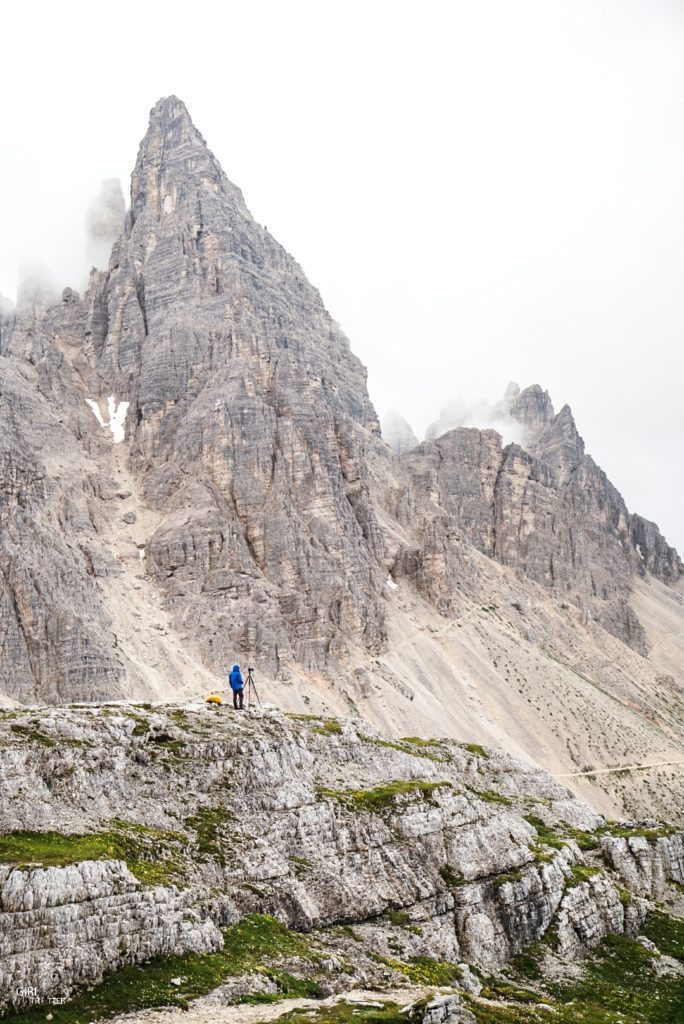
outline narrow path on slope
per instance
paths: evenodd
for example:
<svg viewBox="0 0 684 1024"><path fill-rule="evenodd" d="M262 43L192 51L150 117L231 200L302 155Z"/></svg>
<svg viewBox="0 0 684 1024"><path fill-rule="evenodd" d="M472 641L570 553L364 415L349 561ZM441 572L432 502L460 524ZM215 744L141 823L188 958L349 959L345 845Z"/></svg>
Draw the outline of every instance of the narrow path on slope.
<svg viewBox="0 0 684 1024"><path fill-rule="evenodd" d="M667 766L684 766L684 760L670 760L646 764L635 764L612 768L601 768L593 770L569 773L554 773L554 777L560 779L612 774L628 771L640 771Z"/></svg>
<svg viewBox="0 0 684 1024"><path fill-rule="evenodd" d="M302 998L283 999L273 1003L247 1004L224 1004L208 995L191 1002L188 1009L162 1007L134 1012L114 1019L128 1024L148 1022L159 1022L161 1018L165 1024L173 1024L177 1020L183 1024L261 1024L273 1021L295 1009L315 1009L333 1005L343 1000L353 1004L366 1004L393 1002L403 1007L412 1003L428 994L443 991L437 986L414 986L383 991L365 990L353 990L337 994L322 1000Z"/></svg>

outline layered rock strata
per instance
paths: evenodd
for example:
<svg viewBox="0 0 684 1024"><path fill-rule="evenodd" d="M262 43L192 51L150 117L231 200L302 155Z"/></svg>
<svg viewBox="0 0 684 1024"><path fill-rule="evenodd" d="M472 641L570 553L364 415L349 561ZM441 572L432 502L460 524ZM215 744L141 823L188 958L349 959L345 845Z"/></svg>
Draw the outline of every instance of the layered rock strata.
<svg viewBox="0 0 684 1024"><path fill-rule="evenodd" d="M254 913L274 915L295 930L317 935L335 925L353 925L355 949L355 972L338 976L340 986L390 970L398 935L405 959L416 955L493 970L530 945L555 932L557 954L574 957L610 932L636 933L648 907L642 897L657 896L682 874L682 836L666 829L662 839L652 826L627 845L640 858L637 871L604 822L550 777L496 751L445 742L386 741L360 724L256 712L231 718L203 706L154 710L125 705L93 709L17 714L0 719L0 768L5 781L0 806L3 935L0 956L3 1002L29 977L40 977L46 999L77 983L97 981L103 972L162 951L206 950L221 944L216 927ZM106 853L122 841L142 884ZM26 859L56 856L55 829L62 833L58 848L63 867L26 867ZM77 857L84 835L90 844L102 843L103 860L84 862ZM65 969L56 966L66 947L71 951ZM619 885L624 878L634 895L626 899Z"/></svg>

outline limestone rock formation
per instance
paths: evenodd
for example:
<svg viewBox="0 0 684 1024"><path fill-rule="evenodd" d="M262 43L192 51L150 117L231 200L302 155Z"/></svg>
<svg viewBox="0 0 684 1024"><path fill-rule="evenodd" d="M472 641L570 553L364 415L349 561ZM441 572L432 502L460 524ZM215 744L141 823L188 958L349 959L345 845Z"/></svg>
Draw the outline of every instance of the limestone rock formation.
<svg viewBox="0 0 684 1024"><path fill-rule="evenodd" d="M525 427L525 447L513 444L503 447L500 435L491 430L459 428L420 446L406 458L416 492L433 496L432 519L446 515L480 551L513 568L596 616L608 630L645 654L645 634L628 600L634 571L648 572L667 583L677 582L682 577L682 565L675 551L667 545L655 526L629 514L621 496L588 454L567 404L555 415L549 395L536 385L519 392L512 385L503 400L508 412Z"/></svg>
<svg viewBox="0 0 684 1024"><path fill-rule="evenodd" d="M360 984L397 983L413 961L450 963L459 988L476 996L482 988L468 965L491 974L540 939L564 960L581 957L610 932L637 935L654 899L663 900L683 880L682 833L650 823L613 829L551 777L497 751L447 742L387 741L362 723L257 711L237 716L203 705L148 707L124 704L75 709L38 709L0 714L0 1004L22 1002L21 992L36 987L44 1001L99 982L104 973L161 953L221 950L224 927L265 914L306 935L317 952L308 967L290 959L285 970L312 970L330 993ZM245 947L218 999L283 989L282 968L270 990L252 981Z"/></svg>

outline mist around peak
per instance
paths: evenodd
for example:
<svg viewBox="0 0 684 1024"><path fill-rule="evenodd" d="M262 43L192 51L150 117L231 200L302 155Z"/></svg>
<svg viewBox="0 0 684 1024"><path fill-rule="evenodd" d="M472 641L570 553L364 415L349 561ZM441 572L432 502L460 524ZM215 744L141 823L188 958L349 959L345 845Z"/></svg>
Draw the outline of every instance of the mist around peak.
<svg viewBox="0 0 684 1024"><path fill-rule="evenodd" d="M107 265L112 247L123 229L126 207L121 183L117 177L102 181L99 195L92 200L87 210L85 222L86 238L86 257L90 265L102 269Z"/></svg>
<svg viewBox="0 0 684 1024"><path fill-rule="evenodd" d="M451 430L461 427L468 427L482 429L492 429L501 434L504 445L512 443L524 444L525 428L511 416L502 403L492 403L484 399L474 403L468 404L457 398L443 407L438 417L427 429L426 440L432 440Z"/></svg>

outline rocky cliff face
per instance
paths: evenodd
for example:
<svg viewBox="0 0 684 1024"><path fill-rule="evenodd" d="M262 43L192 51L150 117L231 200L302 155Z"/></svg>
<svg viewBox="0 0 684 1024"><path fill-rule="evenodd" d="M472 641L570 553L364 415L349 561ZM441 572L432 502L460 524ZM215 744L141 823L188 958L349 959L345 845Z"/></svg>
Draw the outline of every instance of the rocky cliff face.
<svg viewBox="0 0 684 1024"><path fill-rule="evenodd" d="M524 427L525 446L506 446L493 431L456 430L399 456L384 444L366 391L365 371L296 263L250 215L239 190L227 179L179 100L171 96L155 105L132 177L131 206L106 268L93 272L85 297L67 289L57 304L35 291L0 313L0 595L3 641L0 651L0 689L12 699L51 701L202 689L223 669L228 651L238 651L272 677L305 686L318 674L331 679L369 666L390 650L390 635L409 627L412 601L454 621L470 601L486 605L478 552L511 570L510 600L520 604L515 573L559 602L576 608L582 629L595 620L642 654L649 645L629 599L638 574L677 586L682 564L651 523L629 515L619 495L586 453L568 407L555 414L549 396L537 388L508 390L504 410ZM533 633L524 623L516 627L521 643L534 644ZM565 661L573 662L576 644L558 640Z"/></svg>
<svg viewBox="0 0 684 1024"><path fill-rule="evenodd" d="M70 995L82 983L98 983L106 971L143 961L156 953L208 952L223 947L222 929L255 914L272 916L310 938L319 955L327 943L327 990L400 979L416 956L424 963L466 963L479 970L496 971L531 944L544 940L557 957L574 958L597 945L608 932L636 934L650 908L645 898L663 898L684 880L683 836L670 828L629 826L613 829L550 777L494 750L447 741L385 740L360 723L256 711L238 715L200 705L180 707L123 705L75 710L10 712L0 716L0 767L4 781L0 807L0 1003L29 1001L16 993L38 987L42 1000Z"/></svg>
<svg viewBox="0 0 684 1024"><path fill-rule="evenodd" d="M435 523L446 514L448 523L457 524L465 538L487 555L518 571L581 609L585 616L595 616L608 630L642 653L646 653L645 634L629 601L633 573L647 571L670 585L682 576L682 565L675 551L667 545L655 526L629 514L621 495L587 453L568 405L555 415L549 395L536 385L521 392L509 389L505 398L506 411L525 428L525 447L514 444L504 447L498 432L461 427L424 444L405 457L416 494L429 495L428 522Z"/></svg>

